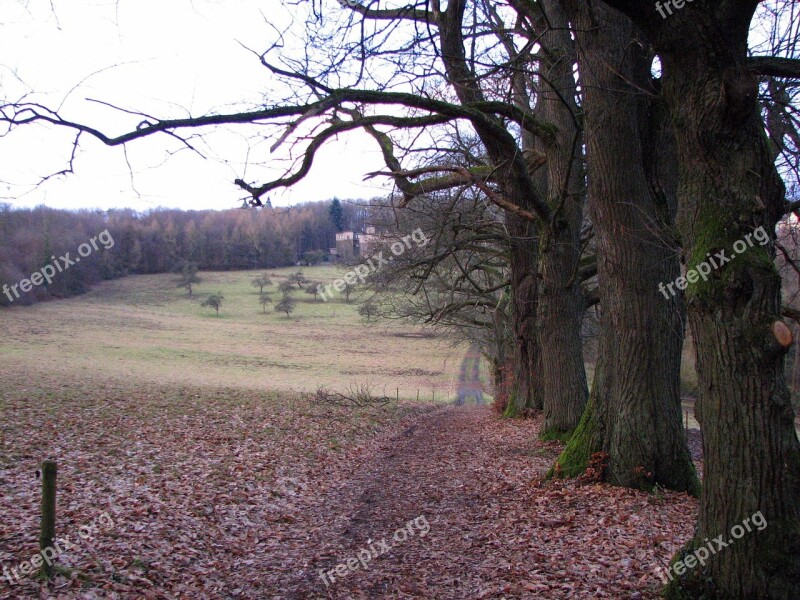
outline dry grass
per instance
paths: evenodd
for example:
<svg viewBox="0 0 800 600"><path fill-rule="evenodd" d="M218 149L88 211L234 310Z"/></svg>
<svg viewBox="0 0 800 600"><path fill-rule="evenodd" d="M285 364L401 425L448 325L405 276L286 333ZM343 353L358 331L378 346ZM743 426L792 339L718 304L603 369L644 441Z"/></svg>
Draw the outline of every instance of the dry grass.
<svg viewBox="0 0 800 600"><path fill-rule="evenodd" d="M59 461L58 535L73 535L105 510L114 518L114 529L59 556L59 576L48 586L31 576L12 586L0 578L0 598L43 597L80 598L112 596L121 598L166 597L217 598L221 588L238 598L242 555L259 559L259 570L274 564L277 556L290 561L280 536L294 520L296 498L310 490L319 495L348 468L352 455L430 407L409 403L420 389L422 399L444 399L455 384L463 348L452 349L447 341L418 335L421 330L407 325L371 326L362 322L354 305L319 301L297 289L298 308L291 318L260 308L258 290L249 285L256 272L203 273L193 300L175 286L173 275L137 276L105 283L83 297L0 311L0 567L15 568L36 553L40 483L32 476L43 458ZM385 393L393 401L381 407L321 406L303 399L299 391L312 391L322 384L337 391L371 381L375 393ZM204 297L219 290L226 298L219 317L199 304ZM308 277L324 282L340 276L334 268L306 269ZM294 269L272 272L275 283ZM393 400L399 387L401 403Z"/></svg>
<svg viewBox="0 0 800 600"><path fill-rule="evenodd" d="M136 276L103 284L89 294L74 299L0 311L0 327L4 333L0 350L0 363L10 370L29 373L32 378L43 372L67 375L89 371L93 378L148 384L217 386L279 391L312 391L321 385L338 390L353 384L372 383L377 392L406 399L416 398L417 391L428 400L435 389L437 400L452 396L463 349L453 350L446 341L410 335L420 331L406 324L367 325L361 321L355 304L346 304L343 300L317 301L301 290L294 291L298 309L289 318L270 309L263 315L257 290L248 283L258 272L202 273L203 282L195 287L194 300L175 286L173 275ZM302 269L312 280L327 283L341 275L333 266ZM219 317L198 304L205 296L219 290L226 297ZM276 284L268 289L276 300L279 279L298 269L283 269L270 272Z"/></svg>

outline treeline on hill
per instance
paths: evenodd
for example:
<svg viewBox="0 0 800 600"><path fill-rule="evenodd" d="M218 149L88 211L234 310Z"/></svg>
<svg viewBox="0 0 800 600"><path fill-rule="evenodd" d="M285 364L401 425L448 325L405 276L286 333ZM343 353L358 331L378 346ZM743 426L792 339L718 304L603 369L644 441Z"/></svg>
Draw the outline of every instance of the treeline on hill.
<svg viewBox="0 0 800 600"><path fill-rule="evenodd" d="M278 208L191 211L157 209L142 213L127 209L103 211L64 211L41 206L31 209L13 209L7 204L0 204L0 284L11 286L27 278L47 265L62 266L61 256L70 253L69 260L74 261L80 246L107 230L108 234L94 243L99 247L65 269L57 270L50 284L33 286L27 293L17 288L18 299L13 292L0 294L0 305L28 304L50 298L69 297L86 292L95 282L129 275L170 272L186 260L196 263L201 270L237 270L284 267L298 262L315 263L325 260L330 248L335 246L335 234L339 229L362 228L365 218L365 201L341 202L341 216L331 217L331 202L312 202L289 208Z"/></svg>

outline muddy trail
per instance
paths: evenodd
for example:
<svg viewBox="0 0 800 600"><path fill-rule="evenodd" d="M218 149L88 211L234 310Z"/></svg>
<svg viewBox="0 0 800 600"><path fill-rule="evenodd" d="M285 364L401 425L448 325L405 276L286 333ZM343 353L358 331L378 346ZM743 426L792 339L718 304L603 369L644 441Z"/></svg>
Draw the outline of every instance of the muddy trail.
<svg viewBox="0 0 800 600"><path fill-rule="evenodd" d="M314 598L359 599L392 598L456 599L475 598L656 598L659 581L654 572L691 532L693 501L669 493L656 504L649 494L605 486L556 481L546 483L540 480L559 452L559 443L536 441L537 420L513 421L499 419L487 406L449 406L413 417L395 433L365 447L322 493L299 499L295 516L279 524L268 555L242 568L243 597L299 599Z"/></svg>

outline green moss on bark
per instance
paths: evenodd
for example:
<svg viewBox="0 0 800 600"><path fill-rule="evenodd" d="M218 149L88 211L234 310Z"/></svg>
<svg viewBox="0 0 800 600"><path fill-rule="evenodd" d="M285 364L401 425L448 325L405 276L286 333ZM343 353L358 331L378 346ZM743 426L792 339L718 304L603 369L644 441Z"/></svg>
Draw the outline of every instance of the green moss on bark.
<svg viewBox="0 0 800 600"><path fill-rule="evenodd" d="M517 405L516 398L517 400L517 391L513 390L509 396L508 402L504 411L502 415L505 418L516 418L520 416L521 410Z"/></svg>
<svg viewBox="0 0 800 600"><path fill-rule="evenodd" d="M590 395L589 400L579 423L553 467L547 472L546 477L550 478L557 476L570 478L578 476L585 472L592 454L600 449L597 443L595 414L594 409L594 396Z"/></svg>
<svg viewBox="0 0 800 600"><path fill-rule="evenodd" d="M556 440L566 444L568 443L574 433L575 429L570 430L565 432L552 428L550 429L543 429L539 435L539 439L543 441L552 441Z"/></svg>
<svg viewBox="0 0 800 600"><path fill-rule="evenodd" d="M702 263L707 263L712 270L705 280L700 276L695 283L687 283L686 292L687 300L695 299L705 302L720 299L727 287L737 280L746 276L746 272L752 269L776 272L773 260L768 251L752 235L751 231L726 228L728 220L721 207L714 204L706 204L702 209L694 229L695 238L687 266L687 273ZM721 266L715 254L723 250L726 257L731 259ZM746 250L739 255L733 246L740 241L747 244Z"/></svg>

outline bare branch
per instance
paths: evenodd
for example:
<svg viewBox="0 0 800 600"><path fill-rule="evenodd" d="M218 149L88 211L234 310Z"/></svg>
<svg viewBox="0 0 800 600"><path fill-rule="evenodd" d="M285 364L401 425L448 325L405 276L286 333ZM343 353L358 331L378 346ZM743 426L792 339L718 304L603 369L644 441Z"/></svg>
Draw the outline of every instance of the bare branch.
<svg viewBox="0 0 800 600"><path fill-rule="evenodd" d="M343 7L351 10L360 14L366 18L380 20L396 20L401 19L417 21L431 25L435 25L436 21L431 18L431 13L427 8L427 2L423 3L424 9L420 9L412 5L396 9L371 9L368 5L375 4L374 0L365 5L360 3L355 0L338 0L339 4Z"/></svg>
<svg viewBox="0 0 800 600"><path fill-rule="evenodd" d="M750 70L762 76L769 76L781 78L796 79L800 79L800 59L787 58L770 56L757 56L751 57L747 60L747 65Z"/></svg>

